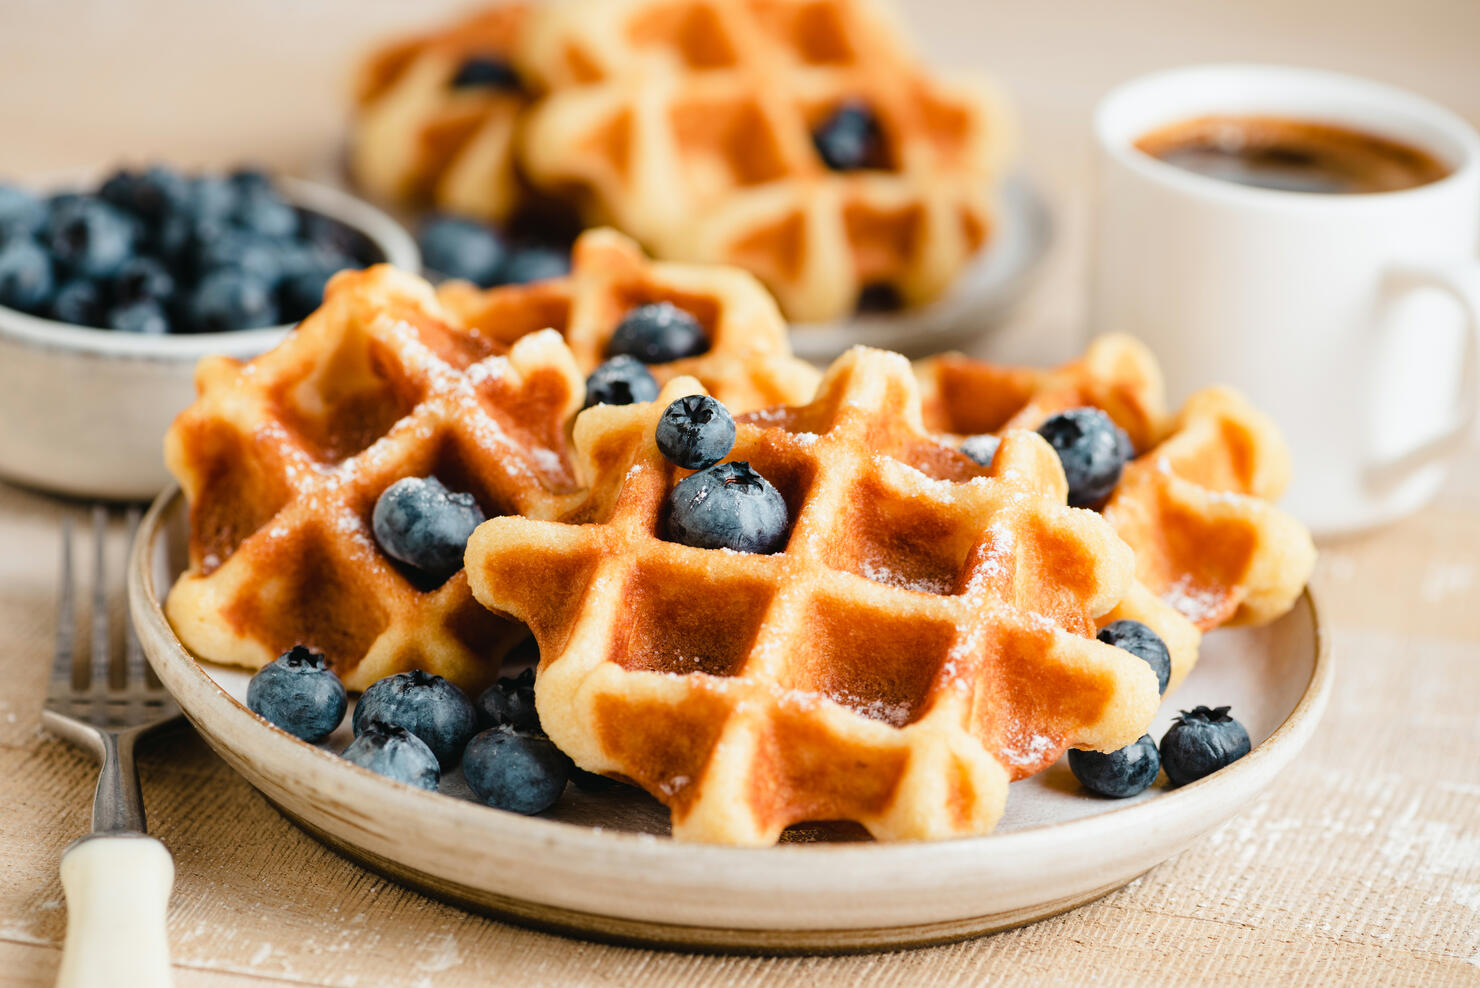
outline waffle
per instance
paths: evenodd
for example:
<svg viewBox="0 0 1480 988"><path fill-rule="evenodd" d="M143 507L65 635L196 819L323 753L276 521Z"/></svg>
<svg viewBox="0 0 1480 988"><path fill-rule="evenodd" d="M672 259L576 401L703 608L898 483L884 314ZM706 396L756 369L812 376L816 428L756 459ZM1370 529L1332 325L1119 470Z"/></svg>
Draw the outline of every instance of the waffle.
<svg viewBox="0 0 1480 988"><path fill-rule="evenodd" d="M439 292L440 302L464 324L508 343L535 329L552 326L562 332L582 372L587 374L603 361L612 333L629 308L648 303L668 301L696 316L713 344L706 354L649 367L661 384L683 374L694 378L735 412L804 401L814 392L819 376L814 368L792 357L785 326L773 300L751 275L728 267L649 262L633 241L609 229L584 232L573 249L571 276L539 283L482 290L465 282L446 283Z"/></svg>
<svg viewBox="0 0 1480 988"><path fill-rule="evenodd" d="M992 185L1011 143L1005 108L986 83L930 75L903 42L903 28L869 0L574 0L534 11L520 45L522 69L544 92L527 115L519 157L534 184L578 198L592 222L607 222L634 236L661 258L731 264L753 271L774 292L789 320L826 321L850 315L865 287L888 286L907 304L927 303L943 294L992 232ZM883 167L849 172L829 171L813 145L812 132L836 107L859 100L871 107L883 130Z"/></svg>
<svg viewBox="0 0 1480 988"><path fill-rule="evenodd" d="M1159 702L1155 677L1140 658L1087 637L1131 584L1133 561L1128 548L1095 513L1066 507L1063 473L1049 445L1031 432L1010 432L990 472L924 433L909 365L896 355L856 347L831 366L812 404L741 415L732 460L746 460L782 492L794 521L784 551L770 556L691 548L659 539L665 497L682 475L655 447L655 423L668 402L701 389L691 377L671 380L655 404L590 408L576 420L577 460L593 481L586 504L562 521L492 518L475 532L467 551L469 581L480 603L529 623L541 649L536 702L547 733L583 768L633 780L670 808L675 838L742 845L772 844L789 824L817 820L857 821L879 840L939 838L988 832L1002 814L1008 782L1046 767L1070 745L1113 751L1143 734Z"/></svg>
<svg viewBox="0 0 1480 988"><path fill-rule="evenodd" d="M167 596L166 613L183 643L202 658L255 670L297 643L323 651L348 688L361 690L387 674L419 667L474 690L495 678L502 653L527 634L522 628L488 613L471 598L463 571L435 589L422 586L376 547L369 519L378 495L398 478L435 474L453 489L474 493L484 513L556 517L579 496L567 453L568 422L583 401L584 381L558 333L531 333L510 346L458 328L425 281L386 266L335 275L323 306L274 350L246 364L222 357L204 359L197 369L198 400L177 419L166 440L166 459L190 503L190 565Z"/></svg>
<svg viewBox="0 0 1480 988"><path fill-rule="evenodd" d="M522 3L492 7L435 33L389 44L371 53L360 66L356 86L356 109L348 163L355 183L371 196L393 204L432 205L444 210L489 221L505 221L522 200L514 162L513 143L519 116L529 101L523 93L504 90L454 87L452 83L463 62L470 56L489 55L510 60L528 12Z"/></svg>
<svg viewBox="0 0 1480 988"><path fill-rule="evenodd" d="M1166 413L1160 369L1144 346L1128 336L1106 336L1094 342L1081 359L1051 371L1002 366L954 354L927 359L916 366L924 397L924 419L931 429L962 435L1035 427L1052 414L1076 406L1100 407L1128 433L1137 452L1101 512L1136 553L1137 588L1105 620L1133 617L1157 629L1173 653L1173 687L1195 663L1200 632L1226 624L1263 624L1287 613L1309 578L1315 551L1305 527L1273 505L1289 480L1289 454L1275 425L1231 388L1209 388L1194 394L1175 417Z"/></svg>

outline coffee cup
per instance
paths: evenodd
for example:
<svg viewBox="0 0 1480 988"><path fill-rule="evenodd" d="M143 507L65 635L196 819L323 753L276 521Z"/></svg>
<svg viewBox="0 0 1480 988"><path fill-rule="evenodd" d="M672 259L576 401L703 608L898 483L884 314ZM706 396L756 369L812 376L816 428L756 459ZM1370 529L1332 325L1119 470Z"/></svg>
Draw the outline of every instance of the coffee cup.
<svg viewBox="0 0 1480 988"><path fill-rule="evenodd" d="M1160 359L1173 401L1213 382L1236 386L1278 421L1291 447L1295 471L1285 504L1320 536L1358 531L1402 517L1430 501L1473 431L1480 400L1480 135L1462 119L1432 102L1376 82L1324 71L1257 65L1212 65L1160 72L1122 85L1102 100L1093 122L1098 155L1098 208L1089 323L1094 333L1125 332L1144 340ZM1205 119L1237 132L1239 121L1259 120L1373 137L1379 143L1415 150L1439 167L1395 191L1346 191L1311 183L1307 172L1324 166L1286 153L1274 178L1241 160L1202 168L1197 158L1158 157L1141 148L1150 136ZM1212 158L1233 152L1213 141Z"/></svg>

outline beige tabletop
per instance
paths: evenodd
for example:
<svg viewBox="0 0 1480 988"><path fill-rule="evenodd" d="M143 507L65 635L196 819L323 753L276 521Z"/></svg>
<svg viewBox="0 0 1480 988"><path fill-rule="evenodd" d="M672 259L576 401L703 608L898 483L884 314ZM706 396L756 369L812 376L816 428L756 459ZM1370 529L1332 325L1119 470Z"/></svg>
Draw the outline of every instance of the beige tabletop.
<svg viewBox="0 0 1480 988"><path fill-rule="evenodd" d="M1333 633L1338 678L1327 716L1305 755L1239 817L1127 888L1081 910L1019 930L942 948L848 958L724 958L644 951L569 940L476 917L404 890L340 859L288 824L188 731L148 753L141 766L151 828L173 851L178 875L168 924L180 986L338 985L771 984L932 986L954 984L1480 985L1480 451L1469 450L1438 502L1414 518L1376 534L1324 546L1315 584ZM137 0L6 0L0 21L0 176L38 177L131 156L210 164L252 159L309 175L333 174L341 140L344 78L352 53L389 29L435 17L438 4L369 0ZM1117 80L1159 67L1213 59L1307 63L1375 76L1423 92L1480 123L1480 4L1472 0L1057 0L907 0L903 5L936 56L991 69L1011 90L1024 118L1025 168L1052 200L1058 239L1039 287L1011 325L982 343L982 352L1008 359L1056 360L1071 352L1081 314L1088 181L1087 117L1095 98ZM0 985L47 985L54 979L66 914L56 868L63 847L85 831L96 770L86 756L39 731L38 717L49 659L59 517L78 507L0 484Z"/></svg>

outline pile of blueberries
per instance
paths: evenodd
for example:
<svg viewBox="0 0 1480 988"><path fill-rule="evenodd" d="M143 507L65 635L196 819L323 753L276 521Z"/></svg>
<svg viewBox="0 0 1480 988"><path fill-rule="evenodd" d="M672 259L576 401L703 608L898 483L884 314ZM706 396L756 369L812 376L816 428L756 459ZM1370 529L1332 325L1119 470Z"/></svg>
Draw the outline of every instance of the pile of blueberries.
<svg viewBox="0 0 1480 988"><path fill-rule="evenodd" d="M1160 749L1148 734L1126 747L1110 753L1070 750L1068 760L1070 769L1085 788L1102 796L1121 798L1137 795L1151 785L1163 768L1174 787L1199 779L1246 755L1252 749L1246 729L1228 714L1230 707L1199 707L1183 712L1162 738ZM1128 436L1102 410L1081 406L1051 416L1036 430L1057 452L1068 483L1068 503L1074 507L1099 508L1110 497L1134 451ZM1099 631L1098 640L1126 650L1146 661L1156 674L1163 696L1170 679L1171 663L1168 647L1150 627L1133 620L1118 620ZM960 451L981 465L990 466L999 445L998 437L986 434L965 438Z"/></svg>
<svg viewBox="0 0 1480 988"><path fill-rule="evenodd" d="M268 327L298 321L319 306L328 277L342 268L359 268L383 258L365 235L325 216L299 209L286 200L263 171L245 167L224 175L189 175L157 164L141 170L119 169L91 192L63 192L43 198L16 186L0 185L0 305L74 325L144 334L217 332Z"/></svg>
<svg viewBox="0 0 1480 988"><path fill-rule="evenodd" d="M569 249L561 244L508 237L494 227L465 218L450 216L432 216L418 230L418 242L424 265L433 275L445 278L466 280L484 288L510 284L522 284L564 276L570 269Z"/></svg>

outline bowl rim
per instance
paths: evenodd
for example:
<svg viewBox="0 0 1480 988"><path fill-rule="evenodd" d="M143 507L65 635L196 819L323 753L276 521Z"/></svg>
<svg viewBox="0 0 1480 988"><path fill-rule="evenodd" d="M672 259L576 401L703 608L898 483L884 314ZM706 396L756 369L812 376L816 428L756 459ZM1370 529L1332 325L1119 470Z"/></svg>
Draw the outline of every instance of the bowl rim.
<svg viewBox="0 0 1480 988"><path fill-rule="evenodd" d="M617 831L571 822L493 811L483 805L390 781L265 722L219 685L177 636L165 615L153 572L154 546L164 530L163 522L184 498L179 485L172 485L158 495L138 527L128 562L129 608L156 673L172 694L184 681L240 726L256 727L262 747L273 752L266 760L295 763L295 774L337 773L345 795L366 805L399 803L421 817L436 816L446 825L464 832L474 828L502 841L545 847L554 841L594 856L616 851L658 868L679 851L684 862L697 867L740 867L750 869L754 882L785 881L787 862L826 855L842 862L868 861L873 869L904 869L988 852L999 861L1074 837L1076 841L1102 840L1154 826L1158 818L1181 810L1195 817L1197 796L1214 787L1251 796L1261 790L1299 753L1317 726L1330 695L1333 673L1330 638L1311 588L1307 584L1291 610L1304 606L1309 612L1315 648L1310 673L1300 697L1282 721L1248 755L1208 777L1158 794L1157 799L1132 803L1076 819L1037 824L1006 832L931 841L778 843L764 848L681 842L644 833ZM171 664L157 659L146 644L153 638L164 642Z"/></svg>
<svg viewBox="0 0 1480 988"><path fill-rule="evenodd" d="M70 324L0 306L0 340L20 343L35 347L101 357L194 361L208 355L253 356L273 347L296 323L254 329L211 333L145 336ZM379 208L341 188L287 175L276 175L273 180L291 204L300 209L324 216L359 231L381 252L385 263L416 273L421 272L421 256L413 237L403 226Z"/></svg>

